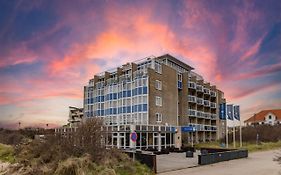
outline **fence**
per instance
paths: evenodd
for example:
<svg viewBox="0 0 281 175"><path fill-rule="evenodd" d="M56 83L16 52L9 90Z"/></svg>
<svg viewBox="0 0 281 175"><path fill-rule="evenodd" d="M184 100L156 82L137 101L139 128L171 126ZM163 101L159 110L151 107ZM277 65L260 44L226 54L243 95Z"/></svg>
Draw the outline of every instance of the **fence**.
<svg viewBox="0 0 281 175"><path fill-rule="evenodd" d="M248 157L248 150L227 150L221 149L217 150L213 149L201 149L201 155L198 155L198 164L200 165L204 165L211 164L219 162L231 160L240 158L244 158Z"/></svg>

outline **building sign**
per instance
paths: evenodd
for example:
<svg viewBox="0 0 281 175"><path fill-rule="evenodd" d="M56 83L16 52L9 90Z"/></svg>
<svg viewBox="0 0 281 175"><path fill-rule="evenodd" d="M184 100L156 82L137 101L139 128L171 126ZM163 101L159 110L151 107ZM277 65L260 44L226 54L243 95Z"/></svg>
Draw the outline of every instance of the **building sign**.
<svg viewBox="0 0 281 175"><path fill-rule="evenodd" d="M191 126L182 126L181 129L182 132L195 132L196 131L195 127Z"/></svg>

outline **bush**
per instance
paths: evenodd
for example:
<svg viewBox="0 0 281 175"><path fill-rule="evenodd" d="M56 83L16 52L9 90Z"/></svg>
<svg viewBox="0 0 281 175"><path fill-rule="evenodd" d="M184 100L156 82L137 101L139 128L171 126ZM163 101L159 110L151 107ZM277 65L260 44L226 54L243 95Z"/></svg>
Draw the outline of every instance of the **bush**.
<svg viewBox="0 0 281 175"><path fill-rule="evenodd" d="M87 174L152 174L148 167L137 162L133 162L127 155L116 149L110 149L108 150L102 147L101 138L103 134L101 128L102 124L101 120L93 119L88 121L78 128L77 132L69 134L68 136L49 136L44 140L35 140L21 144L15 147L15 153L20 166L14 168L14 171L20 171L20 174L35 174L37 175L60 174L74 175ZM14 172L10 172L11 175Z"/></svg>

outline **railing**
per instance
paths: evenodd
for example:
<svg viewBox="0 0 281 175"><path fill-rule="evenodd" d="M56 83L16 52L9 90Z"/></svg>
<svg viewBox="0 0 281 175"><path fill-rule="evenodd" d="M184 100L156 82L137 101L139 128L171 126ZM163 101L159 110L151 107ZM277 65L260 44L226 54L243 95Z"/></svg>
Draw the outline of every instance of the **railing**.
<svg viewBox="0 0 281 175"><path fill-rule="evenodd" d="M119 78L120 83L121 82L125 81L126 82L131 81L131 75L127 74L125 75L121 75Z"/></svg>
<svg viewBox="0 0 281 175"><path fill-rule="evenodd" d="M191 126L195 128L195 131L216 131L217 129L217 127L213 125L206 125L202 124L190 123L189 126Z"/></svg>
<svg viewBox="0 0 281 175"><path fill-rule="evenodd" d="M188 88L195 89L196 89L196 83L192 82L188 82Z"/></svg>
<svg viewBox="0 0 281 175"><path fill-rule="evenodd" d="M204 94L206 94L210 95L210 90L206 88L204 88Z"/></svg>
<svg viewBox="0 0 281 175"><path fill-rule="evenodd" d="M189 109L188 112L189 116L196 116L196 110Z"/></svg>
<svg viewBox="0 0 281 175"><path fill-rule="evenodd" d="M104 82L102 81L103 82L98 82L97 81L96 86L98 89L104 87Z"/></svg>
<svg viewBox="0 0 281 175"><path fill-rule="evenodd" d="M203 118L204 117L204 113L200 111L197 111L197 115L195 116Z"/></svg>
<svg viewBox="0 0 281 175"><path fill-rule="evenodd" d="M204 100L204 106L209 107L210 107L210 101L206 100Z"/></svg>
<svg viewBox="0 0 281 175"><path fill-rule="evenodd" d="M216 92L214 91L210 91L210 95L213 97L216 97Z"/></svg>
<svg viewBox="0 0 281 175"><path fill-rule="evenodd" d="M203 92L203 86L201 85L197 85L196 87L197 91L202 92Z"/></svg>
<svg viewBox="0 0 281 175"><path fill-rule="evenodd" d="M204 105L204 100L201 98L197 98L197 104L200 105Z"/></svg>
<svg viewBox="0 0 281 175"><path fill-rule="evenodd" d="M211 118L211 114L209 113L204 113L204 118L208 118L207 119Z"/></svg>
<svg viewBox="0 0 281 175"><path fill-rule="evenodd" d="M211 108L216 108L216 103L212 102L210 104Z"/></svg>
<svg viewBox="0 0 281 175"><path fill-rule="evenodd" d="M188 95L188 102L196 103L196 97L194 96Z"/></svg>
<svg viewBox="0 0 281 175"><path fill-rule="evenodd" d="M107 85L110 84L118 83L118 82L117 78L111 78L107 80L106 79Z"/></svg>
<svg viewBox="0 0 281 175"><path fill-rule="evenodd" d="M134 72L133 73L133 77L135 78L139 78L147 75L147 68L143 68L145 69L138 70Z"/></svg>
<svg viewBox="0 0 281 175"><path fill-rule="evenodd" d="M211 119L216 119L217 117L217 115L215 114L211 114Z"/></svg>

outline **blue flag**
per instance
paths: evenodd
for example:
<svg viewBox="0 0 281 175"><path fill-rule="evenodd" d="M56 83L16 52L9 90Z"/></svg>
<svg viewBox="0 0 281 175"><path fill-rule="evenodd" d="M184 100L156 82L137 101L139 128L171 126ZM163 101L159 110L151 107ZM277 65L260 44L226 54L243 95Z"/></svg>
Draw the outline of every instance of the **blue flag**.
<svg viewBox="0 0 281 175"><path fill-rule="evenodd" d="M233 104L229 104L228 106L227 104L227 119L232 120L233 120Z"/></svg>
<svg viewBox="0 0 281 175"><path fill-rule="evenodd" d="M221 120L226 120L226 103L221 103L220 105L219 112L220 110L219 116Z"/></svg>
<svg viewBox="0 0 281 175"><path fill-rule="evenodd" d="M240 106L239 105L235 105L234 108L234 117L235 119L240 121Z"/></svg>

